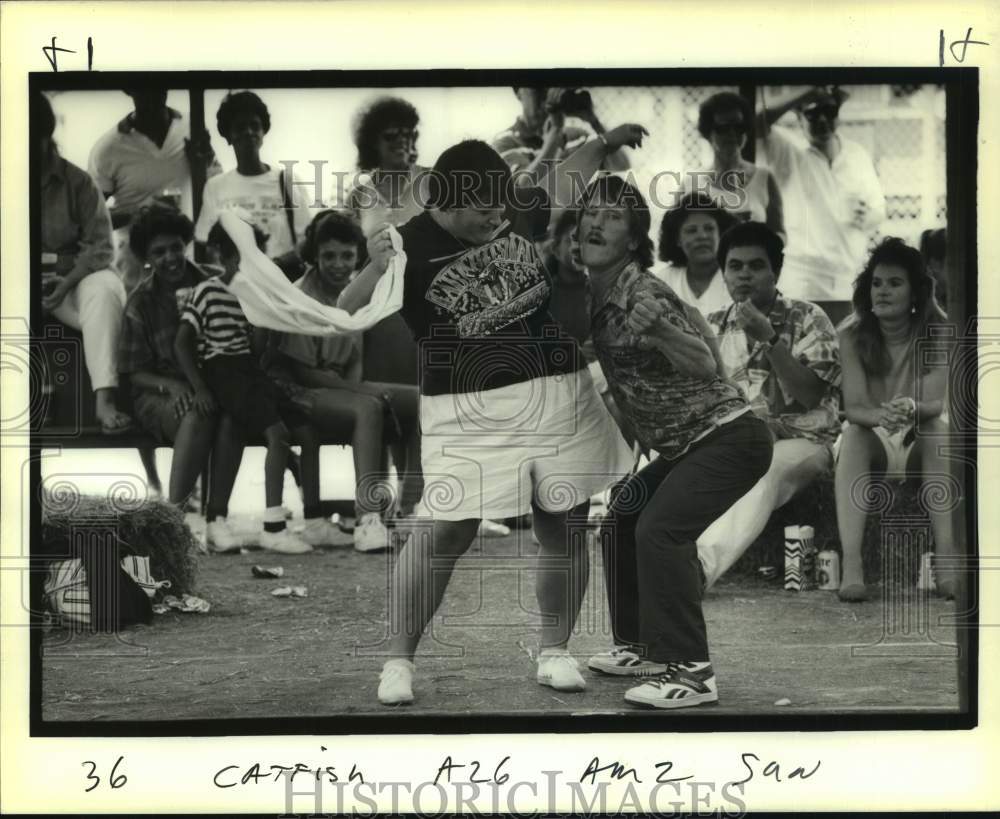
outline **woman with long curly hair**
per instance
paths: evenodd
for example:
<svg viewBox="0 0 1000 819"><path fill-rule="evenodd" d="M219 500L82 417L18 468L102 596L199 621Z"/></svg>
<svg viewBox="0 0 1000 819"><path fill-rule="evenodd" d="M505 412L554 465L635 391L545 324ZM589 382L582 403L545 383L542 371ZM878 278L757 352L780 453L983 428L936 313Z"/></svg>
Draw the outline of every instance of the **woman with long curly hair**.
<svg viewBox="0 0 1000 819"><path fill-rule="evenodd" d="M853 297L854 313L842 326L839 337L841 351L843 406L846 418L837 458L835 485L838 524L843 552L843 574L839 598L853 603L869 597L864 583L861 550L873 472L901 478L909 473L946 474L949 468L938 448L947 432L946 407L947 367L938 363L943 357L928 354L928 345L941 345L928 336L929 325L946 320L934 297L934 283L918 250L895 238L887 238L877 246L855 284ZM951 554L955 547L949 511L929 509L937 554ZM953 592L951 579L944 573L939 587L945 595Z"/></svg>

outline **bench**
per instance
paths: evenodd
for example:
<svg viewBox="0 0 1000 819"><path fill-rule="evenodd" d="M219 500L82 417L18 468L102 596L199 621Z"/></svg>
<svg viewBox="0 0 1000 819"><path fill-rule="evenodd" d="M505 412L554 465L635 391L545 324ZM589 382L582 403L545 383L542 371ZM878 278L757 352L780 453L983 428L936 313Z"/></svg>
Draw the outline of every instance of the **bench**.
<svg viewBox="0 0 1000 819"><path fill-rule="evenodd" d="M41 390L41 395L31 398L43 402L40 408L41 423L32 429L31 444L40 449L121 449L154 450L163 446L148 434L138 430L116 435L103 434L94 414L93 392L83 359L82 340L80 333L48 317L43 322L40 335L33 339L34 372L42 373L42 377L32 382L32 391ZM363 376L368 382L417 384L417 363L416 346L402 317L396 313L363 334ZM353 515L353 499L324 502L324 512ZM349 446L350 439L333 437L323 439L322 445ZM126 390L119 390L119 407L128 412ZM265 446L263 438L258 436L247 441L246 446ZM207 486L207 475L203 475L203 486ZM207 503L207 493L203 493L203 504Z"/></svg>

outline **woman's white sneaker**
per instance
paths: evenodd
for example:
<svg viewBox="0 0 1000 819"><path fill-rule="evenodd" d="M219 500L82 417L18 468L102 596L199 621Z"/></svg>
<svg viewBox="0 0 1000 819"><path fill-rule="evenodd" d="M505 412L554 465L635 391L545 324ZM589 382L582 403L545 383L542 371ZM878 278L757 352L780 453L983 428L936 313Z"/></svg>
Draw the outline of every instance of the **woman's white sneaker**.
<svg viewBox="0 0 1000 819"><path fill-rule="evenodd" d="M355 539L350 535L341 531L339 527L325 518L318 518L307 520L304 527L295 534L309 545L316 547L326 546L337 547L351 546Z"/></svg>
<svg viewBox="0 0 1000 819"><path fill-rule="evenodd" d="M299 554L311 552L313 547L286 528L276 532L262 531L260 538L260 546L264 549L271 551L288 554Z"/></svg>
<svg viewBox="0 0 1000 819"><path fill-rule="evenodd" d="M378 693L379 702L384 705L397 705L408 704L413 701L412 682L415 667L413 663L404 659L392 659L385 663L381 672Z"/></svg>
<svg viewBox="0 0 1000 819"><path fill-rule="evenodd" d="M715 677L711 664L707 662L688 662L684 663L667 663L668 669L666 673L628 690L623 697L629 703L664 709L680 708L718 702L718 697Z"/></svg>
<svg viewBox="0 0 1000 819"><path fill-rule="evenodd" d="M206 544L209 552L221 553L237 551L248 543L248 538L236 532L225 518L217 518L206 525Z"/></svg>
<svg viewBox="0 0 1000 819"><path fill-rule="evenodd" d="M561 691L583 691L586 687L586 682L580 673L577 661L564 649L545 649L539 654L536 679L539 683Z"/></svg>

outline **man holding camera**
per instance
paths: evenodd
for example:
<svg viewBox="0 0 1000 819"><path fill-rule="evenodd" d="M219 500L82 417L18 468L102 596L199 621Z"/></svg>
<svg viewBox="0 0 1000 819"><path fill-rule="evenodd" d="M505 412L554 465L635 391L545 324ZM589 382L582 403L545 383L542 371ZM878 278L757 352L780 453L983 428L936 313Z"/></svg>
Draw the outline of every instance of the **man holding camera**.
<svg viewBox="0 0 1000 819"><path fill-rule="evenodd" d="M776 176L784 200L788 240L781 288L788 297L810 301L851 301L853 281L860 271L867 247L868 233L885 218L885 199L871 158L863 147L837 134L840 107L848 96L839 87L817 87L788 96L757 115L757 130L767 164ZM805 143L795 134L784 128L770 126L792 109L797 111L807 139Z"/></svg>
<svg viewBox="0 0 1000 819"><path fill-rule="evenodd" d="M590 93L582 88L514 87L514 92L522 106L522 113L511 127L494 138L492 146L509 165L518 184L535 184L545 174L545 164L559 162L594 135L603 138L605 128L595 113ZM629 169L629 160L619 148L609 154L602 163L601 169L613 172ZM585 128L565 122L567 117L579 120L590 127Z"/></svg>

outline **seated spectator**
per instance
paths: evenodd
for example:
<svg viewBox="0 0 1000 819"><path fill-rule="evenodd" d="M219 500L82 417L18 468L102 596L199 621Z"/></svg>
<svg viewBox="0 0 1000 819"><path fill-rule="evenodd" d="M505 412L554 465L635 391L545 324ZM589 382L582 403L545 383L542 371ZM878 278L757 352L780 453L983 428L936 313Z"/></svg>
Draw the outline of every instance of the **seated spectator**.
<svg viewBox="0 0 1000 819"><path fill-rule="evenodd" d="M869 234L885 217L885 198L870 156L862 146L837 134L840 108L848 96L841 88L814 88L785 97L758 114L756 131L762 145L758 156L774 174L782 193L788 242L783 280L784 292L790 297L815 301L848 301L851 297L851 282L862 264ZM803 134L771 125L791 110L797 110Z"/></svg>
<svg viewBox="0 0 1000 819"><path fill-rule="evenodd" d="M927 271L935 281L935 298L941 308L947 313L948 307L947 249L947 232L945 228L922 231L920 242L920 252L924 259Z"/></svg>
<svg viewBox="0 0 1000 819"><path fill-rule="evenodd" d="M193 387L179 367L173 347L179 323L180 308L205 275L184 255L193 235L193 223L174 209L156 205L140 210L130 227L130 251L142 262L147 274L128 298L119 346L118 370L129 379L138 425L161 444L173 446L168 500L181 507L187 500L211 455L211 474L207 511L207 545L217 551L237 549L247 543L227 523L228 505L242 456L242 442L229 416L195 406Z"/></svg>
<svg viewBox="0 0 1000 819"><path fill-rule="evenodd" d="M594 134L603 135L606 130L594 111L590 93L579 89L534 87L513 87L514 92L522 106L522 113L511 127L493 138L492 145L515 173L515 181L519 184L535 184L546 173L546 165L562 161ZM614 172L629 169L629 162L622 149L610 153L602 162L601 168ZM566 117L576 118L588 127L566 124Z"/></svg>
<svg viewBox="0 0 1000 819"><path fill-rule="evenodd" d="M419 115L415 108L404 99L393 97L380 97L361 109L356 116L353 131L353 139L358 151L357 168L370 176L370 183L356 186L347 194L347 206L355 215L365 236L371 235L379 226L388 223L397 227L420 213L428 200L426 168L416 164Z"/></svg>
<svg viewBox="0 0 1000 819"><path fill-rule="evenodd" d="M386 550L390 537L379 512L384 500L379 491L386 442L400 442L393 452L398 474L402 480L399 495L399 513L409 516L423 493L418 415L418 391L415 385L362 382L362 334L323 336L277 334L271 345L273 353L267 371L290 400L324 434L350 436L357 486L355 500L357 521L353 543L358 551ZM307 230L302 252L308 266L306 274L295 284L307 294L329 306L336 306L338 298L357 270L365 239L358 224L346 213L327 211L319 213Z"/></svg>
<svg viewBox="0 0 1000 819"><path fill-rule="evenodd" d="M249 213L254 225L267 237L265 251L293 280L300 274L295 245L312 218L308 202L285 169L268 165L261 160L260 151L271 124L267 105L250 90L229 94L222 102L217 113L218 131L232 147L237 161L236 169L211 177L205 184L202 208L196 224L195 237L197 242L206 243L210 229L215 225L223 208L237 206Z"/></svg>
<svg viewBox="0 0 1000 819"><path fill-rule="evenodd" d="M40 172L40 233L42 257L41 303L43 311L82 333L85 362L94 393L96 417L104 434L112 435L124 433L132 427L132 418L117 408L116 393L118 383L117 348L126 296L122 283L112 269L111 221L102 195L86 172L62 158L53 139L56 121L51 104L43 94L35 93L31 99L31 117L34 132L39 140Z"/></svg>
<svg viewBox="0 0 1000 819"><path fill-rule="evenodd" d="M781 194L775 179L769 170L746 160L742 155L753 120L753 111L749 102L741 95L731 92L722 92L713 95L703 102L699 109L698 128L700 134L710 145L713 152L713 163L710 170L701 172L686 180L686 190L707 194L717 206L733 214L738 220L763 222L784 240L784 222Z"/></svg>
<svg viewBox="0 0 1000 819"><path fill-rule="evenodd" d="M311 551L313 546L338 545L341 535L339 529L321 515L319 497L319 438L303 414L283 402L275 385L258 366L251 350L251 331L238 300L227 287L239 269L239 252L222 226L218 223L209 231L208 243L224 266L221 274L198 284L184 306L174 345L177 361L194 390L193 405L206 415L220 409L230 415L243 435L263 435L266 441L265 474L266 507L260 545L267 550L293 554ZM292 438L301 446L301 470L305 528L298 536L287 529L285 510L282 503L284 476ZM254 234L261 251L265 246L265 238L259 228L254 227Z"/></svg>
<svg viewBox="0 0 1000 819"><path fill-rule="evenodd" d="M730 297L718 261L719 237L737 221L731 214L717 207L705 195L687 194L681 200L678 206L666 212L662 219L659 238L658 255L663 264L652 267L652 273L671 288L683 302L699 310L703 316L724 308L730 303Z"/></svg>
<svg viewBox="0 0 1000 819"><path fill-rule="evenodd" d="M832 467L832 445L839 432L839 400L840 364L836 332L827 315L817 305L787 298L776 288L782 265L783 243L778 235L760 222L745 222L730 229L721 238L718 256L733 304L707 317L715 332L727 376L743 390L756 414L767 423L776 440L771 465L763 478L698 538L698 549L708 586L724 573L760 535L772 513Z"/></svg>
<svg viewBox="0 0 1000 819"><path fill-rule="evenodd" d="M927 337L929 325L946 320L933 295L933 282L918 251L896 238L888 238L876 247L854 287L854 314L840 330L845 422L837 456L835 484L838 525L843 553L843 569L840 599L851 602L868 599L862 568L862 540L867 513L864 504L870 503L872 473L885 473L888 477L901 478L907 474L940 475L950 471L946 458L940 453L948 428L943 416L949 371L941 355L928 355L918 342ZM956 550L949 511L929 508L937 556L953 556ZM954 594L954 574L943 569L938 579L938 591L945 595Z"/></svg>
<svg viewBox="0 0 1000 819"><path fill-rule="evenodd" d="M206 130L192 139L187 138L189 129L181 113L167 106L167 89L147 86L125 89L135 109L96 141L89 156L88 169L106 198L114 198L110 212L115 234L115 263L129 293L137 284L142 272L142 265L129 250L129 224L140 209L158 199L165 200L171 196L171 204L189 216L193 215L192 196L192 169L199 168L208 178L221 172Z"/></svg>

